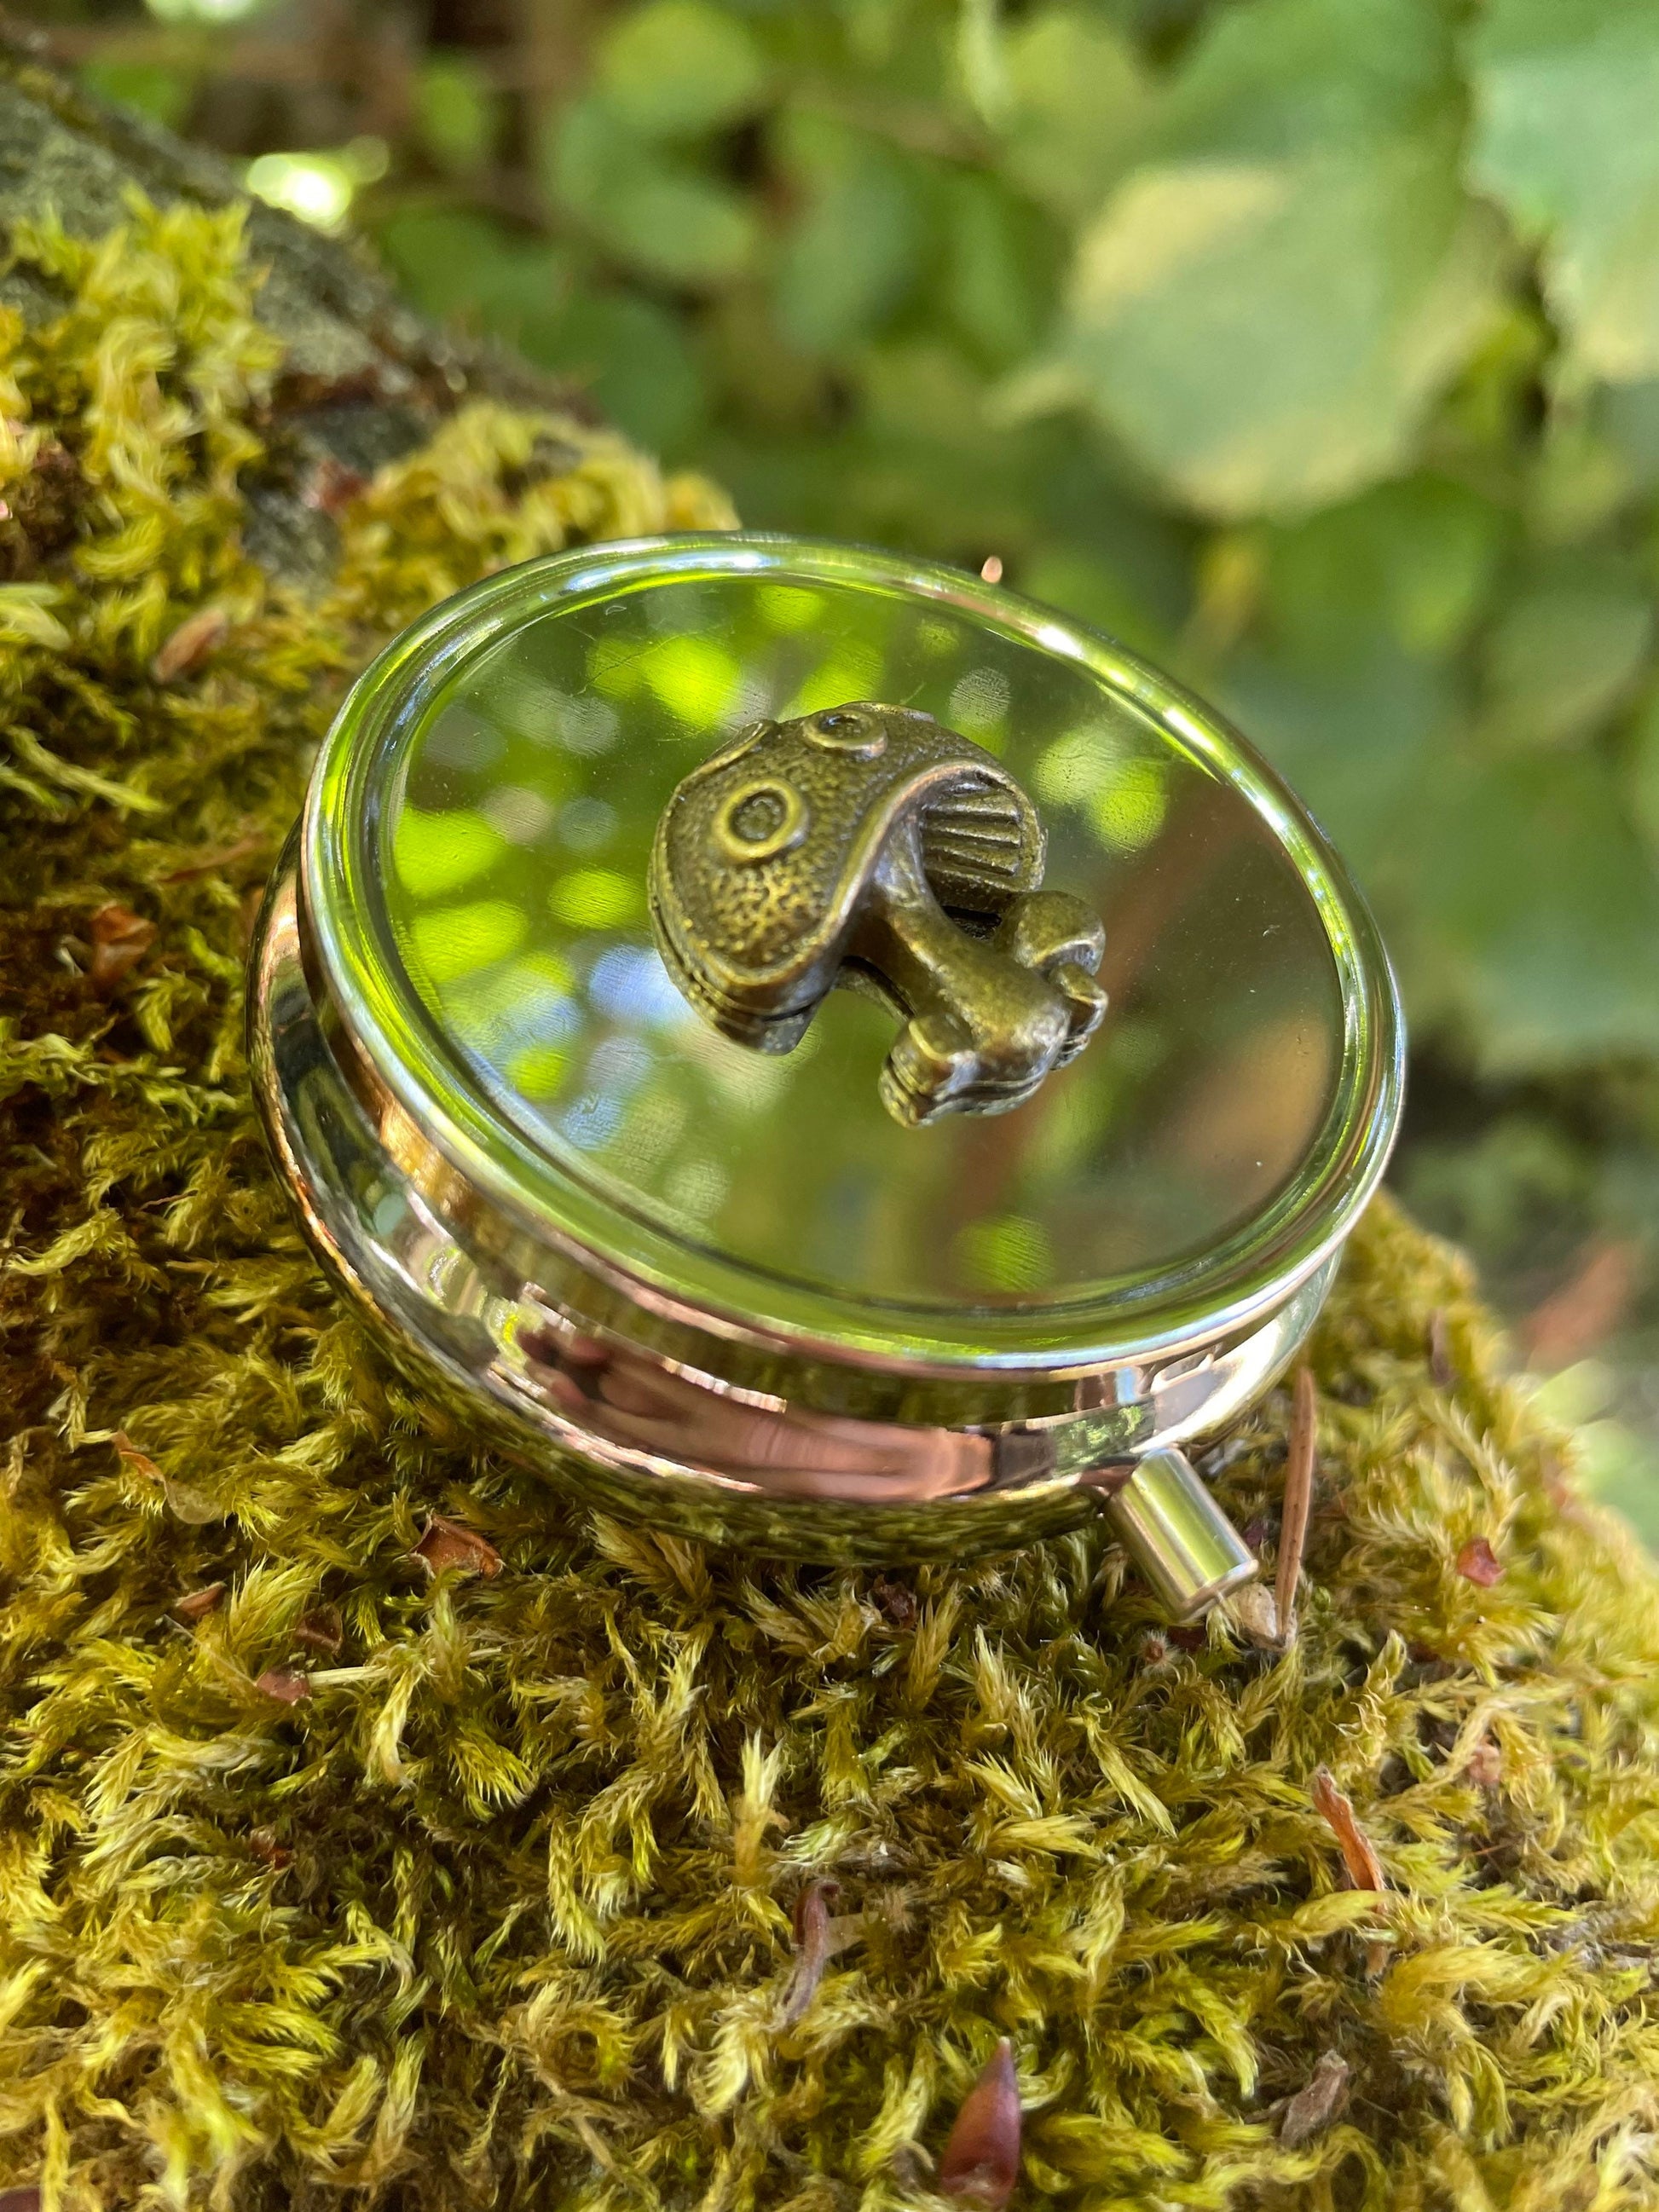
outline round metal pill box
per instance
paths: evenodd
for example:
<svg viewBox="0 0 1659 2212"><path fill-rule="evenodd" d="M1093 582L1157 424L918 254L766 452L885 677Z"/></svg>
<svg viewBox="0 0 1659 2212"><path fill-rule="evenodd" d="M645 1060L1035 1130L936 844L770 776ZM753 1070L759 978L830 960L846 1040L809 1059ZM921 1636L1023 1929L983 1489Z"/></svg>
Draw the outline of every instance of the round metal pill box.
<svg viewBox="0 0 1659 2212"><path fill-rule="evenodd" d="M1376 927L1330 847L1285 786L1216 714L1101 635L954 569L831 544L732 533L587 547L502 572L434 610L382 653L345 701L264 905L252 959L251 1061L274 1153L317 1250L408 1370L492 1441L606 1510L765 1553L878 1563L1008 1549L1104 1511L1171 1612L1194 1613L1255 1567L1181 1449L1220 1431L1286 1366L1315 1319L1344 1238L1382 1173L1401 1111L1403 1030Z"/></svg>

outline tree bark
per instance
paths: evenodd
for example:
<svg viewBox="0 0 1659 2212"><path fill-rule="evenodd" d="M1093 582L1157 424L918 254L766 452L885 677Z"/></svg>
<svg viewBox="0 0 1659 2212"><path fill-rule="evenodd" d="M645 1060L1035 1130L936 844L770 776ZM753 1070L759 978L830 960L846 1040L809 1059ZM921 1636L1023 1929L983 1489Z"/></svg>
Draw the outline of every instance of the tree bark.
<svg viewBox="0 0 1659 2212"><path fill-rule="evenodd" d="M361 244L322 234L246 194L228 161L80 90L46 62L43 40L14 23L0 23L0 234L9 238L17 222L55 216L73 236L100 238L122 222L135 188L156 205L244 206L253 260L265 271L255 313L285 346L288 362L272 400L273 425L295 465L248 485L247 550L276 579L321 587L332 567L334 526L301 491L326 462L363 476L422 443L435 422L471 396L589 414L580 398L496 349L469 343L433 326L404 304ZM30 270L14 265L0 276L0 300L32 324L49 318L60 305L52 288Z"/></svg>

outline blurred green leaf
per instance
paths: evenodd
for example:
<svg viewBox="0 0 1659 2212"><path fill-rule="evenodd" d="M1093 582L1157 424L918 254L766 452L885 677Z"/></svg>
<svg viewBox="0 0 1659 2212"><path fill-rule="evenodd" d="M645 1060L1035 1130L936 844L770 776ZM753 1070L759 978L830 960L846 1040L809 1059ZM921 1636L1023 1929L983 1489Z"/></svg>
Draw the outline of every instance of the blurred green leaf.
<svg viewBox="0 0 1659 2212"><path fill-rule="evenodd" d="M477 812L459 809L428 813L406 805L398 815L393 848L394 866L401 884L423 898L436 897L461 888L488 871L507 842L499 830Z"/></svg>
<svg viewBox="0 0 1659 2212"><path fill-rule="evenodd" d="M1418 815L1434 793L1440 760L1449 740L1453 705L1448 685L1436 671L1377 638L1340 664L1302 667L1256 653L1243 652L1225 670L1219 685L1224 705L1309 804L1369 893L1382 901L1390 920L1409 888L1401 864L1416 843Z"/></svg>
<svg viewBox="0 0 1659 2212"><path fill-rule="evenodd" d="M430 909L415 916L410 933L416 957L428 981L439 985L505 958L517 949L526 933L527 920L520 904L511 900L491 899Z"/></svg>
<svg viewBox="0 0 1659 2212"><path fill-rule="evenodd" d="M606 418L670 460L686 458L706 420L708 401L702 377L684 326L671 312L624 290L579 293L561 313L526 329L522 347L529 358L585 388Z"/></svg>
<svg viewBox="0 0 1659 2212"><path fill-rule="evenodd" d="M920 337L873 347L866 359L866 402L872 427L919 443L945 442L970 452L988 443L994 434L985 414L985 384L959 352L935 339Z"/></svg>
<svg viewBox="0 0 1659 2212"><path fill-rule="evenodd" d="M1583 374L1627 382L1659 374L1659 11L1650 0L1493 0L1474 33L1471 49L1477 128L1472 159L1473 174L1505 206L1523 234L1543 240L1543 272L1548 299L1563 324L1577 366Z"/></svg>
<svg viewBox="0 0 1659 2212"><path fill-rule="evenodd" d="M435 318L460 319L511 344L535 364L587 391L605 416L644 444L674 459L684 454L703 422L707 401L702 378L682 323L666 309L628 291L573 285L570 253L539 240L510 233L492 220L465 210L409 208L389 216L380 230L381 248L411 299Z"/></svg>
<svg viewBox="0 0 1659 2212"><path fill-rule="evenodd" d="M635 134L602 100L592 96L572 105L553 141L550 180L556 197L581 218L594 237L636 269L676 282L692 284L726 283L743 271L754 252L757 228L753 212L738 192L692 164Z"/></svg>
<svg viewBox="0 0 1659 2212"><path fill-rule="evenodd" d="M1216 13L1171 83L1157 133L1165 152L1243 161L1276 161L1317 152L1383 149L1399 139L1437 131L1456 99L1454 59L1446 12L1426 0L1250 0L1250 3Z"/></svg>
<svg viewBox="0 0 1659 2212"><path fill-rule="evenodd" d="M1265 583L1269 622L1276 637L1291 656L1313 664L1344 659L1370 639L1386 639L1413 655L1437 654L1454 647L1467 630L1490 584L1504 532L1504 516L1491 501L1443 477L1423 474L1384 486L1269 535Z"/></svg>
<svg viewBox="0 0 1659 2212"><path fill-rule="evenodd" d="M88 63L81 72L83 82L100 98L135 109L164 128L177 129L182 125L194 93L194 73L165 64L111 59Z"/></svg>
<svg viewBox="0 0 1659 2212"><path fill-rule="evenodd" d="M1631 814L1650 853L1659 862L1659 688L1651 692L1638 714L1632 735L1628 762L1628 786Z"/></svg>
<svg viewBox="0 0 1659 2212"><path fill-rule="evenodd" d="M442 166L462 172L486 161L493 147L497 125L497 100L477 62L467 55L445 52L426 56L416 77L416 124L422 143Z"/></svg>
<svg viewBox="0 0 1659 2212"><path fill-rule="evenodd" d="M1604 388L1595 396L1595 423L1597 430L1620 452L1633 489L1648 493L1659 488L1659 379Z"/></svg>
<svg viewBox="0 0 1659 2212"><path fill-rule="evenodd" d="M1571 547L1583 543L1607 525L1628 501L1638 483L1631 453L1589 409L1558 408L1532 465L1524 498L1528 533L1540 545Z"/></svg>
<svg viewBox="0 0 1659 2212"><path fill-rule="evenodd" d="M957 0L956 64L962 86L970 106L987 125L996 129L1006 119L1012 95L999 0Z"/></svg>
<svg viewBox="0 0 1659 2212"><path fill-rule="evenodd" d="M569 254L542 238L509 230L495 219L465 208L407 206L386 218L380 233L381 248L412 300L434 318L459 319L515 343L525 343L532 325L562 309L571 284Z"/></svg>
<svg viewBox="0 0 1659 2212"><path fill-rule="evenodd" d="M597 54L597 79L610 107L626 125L647 137L690 137L734 123L756 109L764 91L768 73L765 58L748 27L706 0L652 0L622 17L602 40Z"/></svg>
<svg viewBox="0 0 1659 2212"><path fill-rule="evenodd" d="M1486 724L1499 742L1514 748L1558 744L1591 732L1631 693L1639 676L1650 643L1653 621L1650 594L1638 573L1615 561L1578 559L1553 564L1534 574L1506 605L1488 641L1486 659Z"/></svg>
<svg viewBox="0 0 1659 2212"><path fill-rule="evenodd" d="M627 291L573 283L571 254L544 240L508 232L496 222L465 210L407 208L386 219L380 234L381 247L411 299L435 317L462 319L515 346L531 362L586 389L609 419L653 448L676 456L684 452L703 421L707 395L682 323L663 307Z"/></svg>
<svg viewBox="0 0 1659 2212"><path fill-rule="evenodd" d="M778 319L787 337L810 352L829 352L868 336L892 311L920 272L926 234L921 196L911 161L878 141L815 115L792 116L783 140L787 160L806 196L805 211L791 229L780 254L773 287Z"/></svg>
<svg viewBox="0 0 1659 2212"><path fill-rule="evenodd" d="M946 179L943 204L946 249L941 276L942 298L951 321L991 366L1011 368L1029 351L1035 334L1045 328L1052 317L1059 264L1058 240L1032 210L992 178L963 169Z"/></svg>
<svg viewBox="0 0 1659 2212"><path fill-rule="evenodd" d="M1166 155L1127 179L1080 239L1065 358L1075 388L1137 454L1196 505L1224 516L1307 507L1340 496L1394 470L1407 458L1426 405L1468 356L1492 307L1495 243L1490 225L1464 200L1456 173L1456 98L1440 19L1419 0L1257 0L1220 18L1176 85L1158 136Z"/></svg>
<svg viewBox="0 0 1659 2212"><path fill-rule="evenodd" d="M1007 31L1006 50L1010 92L1006 131L1006 161L1011 177L1058 212L1073 218L1096 207L1106 186L1121 174L1149 113L1151 88L1129 41L1115 27L1078 5L1045 7Z"/></svg>
<svg viewBox="0 0 1659 2212"><path fill-rule="evenodd" d="M1451 755L1426 785L1412 824L1414 869L1408 929L1402 915L1395 937L1408 954L1409 984L1423 1016L1455 1027L1489 1072L1562 1069L1623 1054L1659 1054L1659 994L1654 990L1654 947L1659 944L1659 874L1626 820L1609 765L1595 751L1559 751L1490 763Z"/></svg>

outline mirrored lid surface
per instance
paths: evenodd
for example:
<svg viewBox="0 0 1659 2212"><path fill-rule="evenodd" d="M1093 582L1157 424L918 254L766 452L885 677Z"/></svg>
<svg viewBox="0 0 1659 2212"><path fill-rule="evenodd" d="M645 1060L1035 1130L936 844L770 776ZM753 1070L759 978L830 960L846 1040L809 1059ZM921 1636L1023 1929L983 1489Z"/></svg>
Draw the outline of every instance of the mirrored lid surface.
<svg viewBox="0 0 1659 2212"><path fill-rule="evenodd" d="M1401 1037L1392 983L1369 915L1295 799L1222 721L1106 639L962 573L854 548L737 534L584 549L507 571L441 607L389 649L356 688L324 749L307 811L303 883L317 955L359 1050L452 1164L495 1204L738 1332L904 1361L1012 1364L1124 1358L1236 1328L1285 1295L1340 1240L1382 1170L1399 1112ZM882 1107L877 1078L896 1026L890 1011L845 989L830 994L792 1054L769 1057L720 1036L684 1000L659 959L646 904L652 842L661 811L686 773L761 716L786 718L864 699L921 708L994 755L1035 802L1048 836L1045 887L1080 896L1105 922L1108 1014L1091 1043L1012 1112L903 1127Z"/></svg>

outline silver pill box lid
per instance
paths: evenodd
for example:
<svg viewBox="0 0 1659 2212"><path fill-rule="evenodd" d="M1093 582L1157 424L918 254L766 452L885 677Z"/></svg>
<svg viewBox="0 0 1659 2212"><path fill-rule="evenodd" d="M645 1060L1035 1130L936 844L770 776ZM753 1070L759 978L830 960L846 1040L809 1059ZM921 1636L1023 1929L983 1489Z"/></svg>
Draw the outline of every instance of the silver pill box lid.
<svg viewBox="0 0 1659 2212"><path fill-rule="evenodd" d="M1240 1341L1324 1270L1381 1176L1401 1109L1403 1030L1391 971L1367 907L1305 808L1236 731L1155 670L1089 628L950 568L836 544L736 532L586 547L499 574L435 609L391 646L353 688L325 742L308 792L297 866L307 966L335 1050L445 1224L483 1259L539 1288L552 1310L728 1386L830 1411L953 1425L1074 1410L1083 1383ZM1089 1047L1015 1112L904 1129L882 1109L875 1077L894 1033L890 1015L848 992L834 993L793 1054L767 1058L717 1036L674 989L654 945L645 897L650 842L663 805L684 774L750 722L872 697L923 708L995 755L1036 802L1048 836L1047 884L1082 896L1104 919L1109 1014Z"/></svg>

